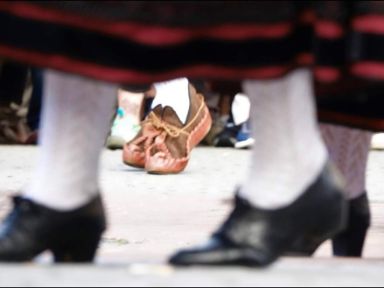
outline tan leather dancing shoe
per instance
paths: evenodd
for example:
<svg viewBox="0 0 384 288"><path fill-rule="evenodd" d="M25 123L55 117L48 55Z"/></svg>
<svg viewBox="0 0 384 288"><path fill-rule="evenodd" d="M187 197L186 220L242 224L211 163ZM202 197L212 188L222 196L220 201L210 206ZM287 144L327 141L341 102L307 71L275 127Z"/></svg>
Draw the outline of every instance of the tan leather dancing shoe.
<svg viewBox="0 0 384 288"><path fill-rule="evenodd" d="M187 120L185 125L180 121L175 111L170 107L164 107L158 106L150 113L142 124L142 128L137 137L125 145L123 155L123 162L130 166L146 169L148 173L157 174L173 174L182 172L186 167L189 161L191 151L195 146L199 144L209 131L211 127L212 121L208 107L205 103L203 95L199 94L192 85L189 85L190 106Z"/></svg>

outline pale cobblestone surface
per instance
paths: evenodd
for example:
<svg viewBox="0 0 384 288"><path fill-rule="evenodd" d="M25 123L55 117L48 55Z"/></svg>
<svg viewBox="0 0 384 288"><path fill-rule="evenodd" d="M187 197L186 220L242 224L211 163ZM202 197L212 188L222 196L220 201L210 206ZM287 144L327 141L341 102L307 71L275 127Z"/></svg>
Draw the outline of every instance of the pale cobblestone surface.
<svg viewBox="0 0 384 288"><path fill-rule="evenodd" d="M285 259L270 269L263 271L244 269L212 269L208 270L199 268L175 271L167 266L157 266L166 262L168 256L178 249L201 243L223 220L230 209L228 202L246 170L249 151L239 151L228 149L199 148L194 151L191 162L185 173L179 175L165 176L147 175L142 171L124 166L121 162L121 151L106 151L103 155L101 184L109 217L109 229L104 236L96 266L71 267L52 267L47 265L50 261L50 255L44 255L38 259L39 265L7 266L0 266L0 286L9 285L46 286L50 285L63 286L67 285L148 286L176 286L209 285L214 286L285 285L289 286L316 285L382 285L384 278L384 213L384 152L375 152L371 153L368 171L368 187L373 209L373 223L364 254L366 260L343 260L331 258L329 243L322 246L316 254L316 259ZM0 146L0 214L4 215L10 204L8 196L20 192L30 177L37 154L37 149L33 147Z"/></svg>

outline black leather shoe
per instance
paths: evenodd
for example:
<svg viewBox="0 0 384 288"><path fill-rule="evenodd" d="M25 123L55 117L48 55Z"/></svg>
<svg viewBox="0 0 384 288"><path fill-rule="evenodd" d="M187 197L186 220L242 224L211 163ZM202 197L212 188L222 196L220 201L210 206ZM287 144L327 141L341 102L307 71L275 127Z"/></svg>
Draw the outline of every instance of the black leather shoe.
<svg viewBox="0 0 384 288"><path fill-rule="evenodd" d="M230 265L265 266L272 263L280 256L290 251L294 251L306 254L313 251L326 240L331 238L345 227L347 212L347 204L337 180L328 165L315 182L301 197L288 207L275 210L266 210L253 207L249 202L237 196L236 200L235 209L219 231L213 235L207 246L182 251L171 257L170 264L183 266L194 265Z"/></svg>
<svg viewBox="0 0 384 288"><path fill-rule="evenodd" d="M0 262L19 262L30 261L41 253L50 250L53 254L56 262L91 262L94 258L102 234L106 227L106 223L104 211L101 199L102 198L98 197L83 207L69 212L59 212L37 204L29 200L18 197L14 197L14 209L0 226Z"/></svg>
<svg viewBox="0 0 384 288"><path fill-rule="evenodd" d="M361 196L353 200L349 201L349 218L348 222L347 227L344 231L334 237L332 242L333 246L333 253L335 256L350 257L361 257L367 232L370 226L371 215L370 212L369 201L366 193Z"/></svg>

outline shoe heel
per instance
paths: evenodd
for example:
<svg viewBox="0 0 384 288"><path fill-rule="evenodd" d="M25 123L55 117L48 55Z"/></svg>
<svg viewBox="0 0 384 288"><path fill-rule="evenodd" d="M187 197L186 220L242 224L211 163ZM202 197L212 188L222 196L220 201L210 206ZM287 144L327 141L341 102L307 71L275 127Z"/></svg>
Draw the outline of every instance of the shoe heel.
<svg viewBox="0 0 384 288"><path fill-rule="evenodd" d="M341 233L333 238L332 241L333 255L341 257L362 257L365 242L368 230L368 227L363 227L360 229L347 229L345 232Z"/></svg>
<svg viewBox="0 0 384 288"><path fill-rule="evenodd" d="M69 241L61 244L51 249L56 263L69 263L73 262L78 263L88 263L92 262L95 258L98 247L102 237L102 233L98 232L94 232L88 234L82 233L78 235ZM71 235L76 235L75 233Z"/></svg>
<svg viewBox="0 0 384 288"><path fill-rule="evenodd" d="M321 227L321 222L328 222L328 225L326 225L320 230L310 232L295 240L291 248L287 251L286 255L291 256L312 256L316 251L325 241L330 240L341 231L343 231L347 225L348 216L347 215L347 203L343 197L337 197L334 201L340 202L334 206L333 213L329 215L328 219L320 219L320 223L313 224L313 227Z"/></svg>
<svg viewBox="0 0 384 288"><path fill-rule="evenodd" d="M350 204L348 224L344 230L333 238L332 242L333 246L333 252L334 256L349 257L362 257L364 245L367 233L369 229L371 221L371 217L369 203L368 198L366 193L358 198L350 201L349 204Z"/></svg>

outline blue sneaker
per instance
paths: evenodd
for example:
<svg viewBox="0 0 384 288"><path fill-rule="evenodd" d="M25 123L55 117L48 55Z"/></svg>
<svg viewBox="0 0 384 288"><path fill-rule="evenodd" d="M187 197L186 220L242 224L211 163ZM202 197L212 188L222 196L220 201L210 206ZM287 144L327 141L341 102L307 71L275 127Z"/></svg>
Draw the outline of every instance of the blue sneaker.
<svg viewBox="0 0 384 288"><path fill-rule="evenodd" d="M236 142L234 146L235 148L240 149L247 149L251 148L254 144L255 140L251 137L249 126L249 122L246 122L242 124L241 127L236 136Z"/></svg>
<svg viewBox="0 0 384 288"><path fill-rule="evenodd" d="M125 111L121 108L118 108L115 118L112 125L110 134L107 140L107 148L114 150L123 149L124 145L128 142L132 140L139 132L141 128L140 123L135 118L130 116L131 115L126 115Z"/></svg>
<svg viewBox="0 0 384 288"><path fill-rule="evenodd" d="M215 138L213 142L214 146L217 147L227 147L231 148L235 147L236 141L237 143L236 137L240 128L241 127L237 126L229 121L226 125L222 132L219 133Z"/></svg>

